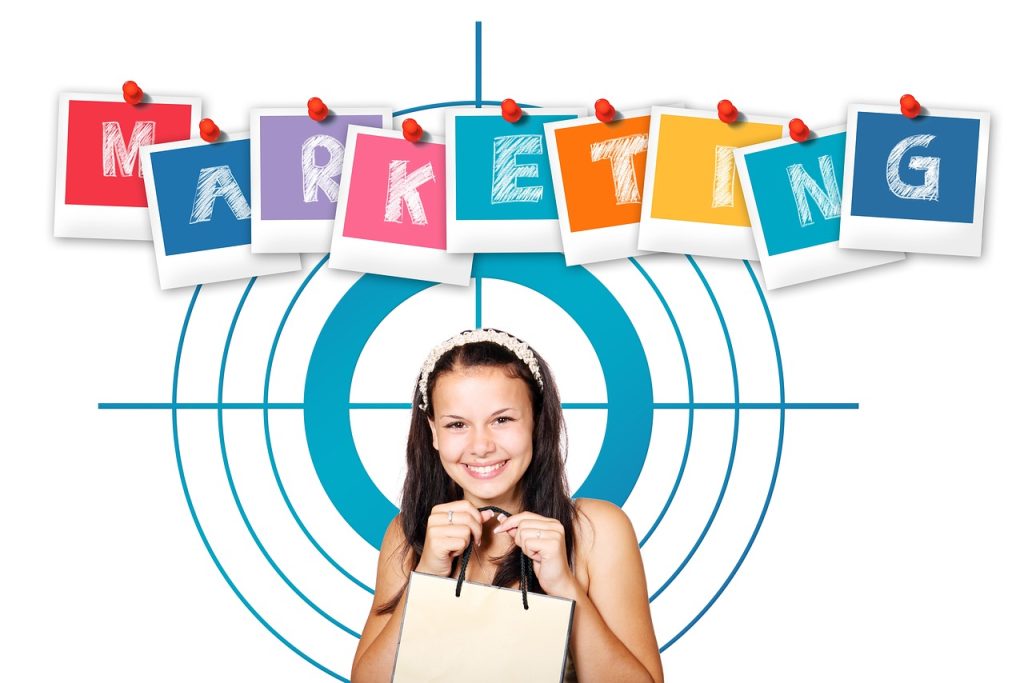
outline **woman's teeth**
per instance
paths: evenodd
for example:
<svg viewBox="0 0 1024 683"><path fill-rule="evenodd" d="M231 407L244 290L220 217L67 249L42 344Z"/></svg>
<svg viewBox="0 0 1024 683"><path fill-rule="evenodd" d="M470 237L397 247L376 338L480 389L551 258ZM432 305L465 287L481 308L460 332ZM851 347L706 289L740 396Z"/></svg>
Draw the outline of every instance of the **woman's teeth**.
<svg viewBox="0 0 1024 683"><path fill-rule="evenodd" d="M479 467L468 465L467 464L467 468L472 472L478 474L487 474L493 472L502 467L508 462L503 460L503 462L484 467Z"/></svg>

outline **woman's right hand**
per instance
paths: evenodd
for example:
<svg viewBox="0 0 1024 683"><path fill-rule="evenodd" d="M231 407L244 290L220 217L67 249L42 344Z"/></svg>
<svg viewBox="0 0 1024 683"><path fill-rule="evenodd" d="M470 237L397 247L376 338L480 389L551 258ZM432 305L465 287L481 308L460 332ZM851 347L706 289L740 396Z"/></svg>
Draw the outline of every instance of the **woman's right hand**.
<svg viewBox="0 0 1024 683"><path fill-rule="evenodd" d="M488 509L482 513L465 499L434 506L428 519L423 550L415 571L445 577L449 576L453 559L464 551L473 539L478 547L483 537L483 524L494 516L494 512Z"/></svg>

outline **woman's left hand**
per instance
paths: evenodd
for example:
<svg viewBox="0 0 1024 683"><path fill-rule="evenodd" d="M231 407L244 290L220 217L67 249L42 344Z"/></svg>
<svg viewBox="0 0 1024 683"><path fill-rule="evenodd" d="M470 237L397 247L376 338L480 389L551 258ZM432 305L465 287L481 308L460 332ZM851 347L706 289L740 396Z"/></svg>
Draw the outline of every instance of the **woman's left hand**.
<svg viewBox="0 0 1024 683"><path fill-rule="evenodd" d="M505 519L494 529L494 533L507 532L513 540L522 550L525 556L533 561L533 569L540 585L547 594L574 599L577 585L568 563L563 526L559 520L545 517L535 513L524 511Z"/></svg>

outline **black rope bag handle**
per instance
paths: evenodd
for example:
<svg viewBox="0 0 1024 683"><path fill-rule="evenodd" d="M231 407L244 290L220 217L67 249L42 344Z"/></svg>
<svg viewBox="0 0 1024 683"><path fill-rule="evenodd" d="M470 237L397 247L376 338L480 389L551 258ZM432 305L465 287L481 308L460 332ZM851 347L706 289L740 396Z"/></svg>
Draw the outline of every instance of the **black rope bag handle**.
<svg viewBox="0 0 1024 683"><path fill-rule="evenodd" d="M528 592L528 572L532 574L532 563L528 563L526 557L519 548L520 560L520 587L522 595L523 606L527 611L529 608L527 596ZM462 555L460 570L456 586L455 597L460 597L473 545L472 540ZM492 510L496 515L503 514L508 518L512 516L510 513L496 506L486 506L478 509L481 511Z"/></svg>

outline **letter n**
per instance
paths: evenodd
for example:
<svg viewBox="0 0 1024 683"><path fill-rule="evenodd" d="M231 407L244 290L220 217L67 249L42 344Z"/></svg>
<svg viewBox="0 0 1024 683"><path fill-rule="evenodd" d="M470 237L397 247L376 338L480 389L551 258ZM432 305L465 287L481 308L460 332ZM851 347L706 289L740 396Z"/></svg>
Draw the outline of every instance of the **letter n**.
<svg viewBox="0 0 1024 683"><path fill-rule="evenodd" d="M798 216L802 227L807 227L814 223L807 198L808 193L818 207L825 219L832 219L840 217L841 207L841 198L840 189L837 181L831 156L823 155L818 158L818 162L825 188L820 187L810 176L802 164L796 164L786 167L792 193L796 204Z"/></svg>

